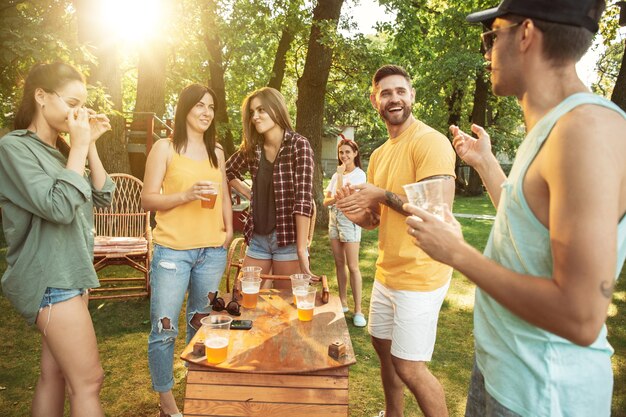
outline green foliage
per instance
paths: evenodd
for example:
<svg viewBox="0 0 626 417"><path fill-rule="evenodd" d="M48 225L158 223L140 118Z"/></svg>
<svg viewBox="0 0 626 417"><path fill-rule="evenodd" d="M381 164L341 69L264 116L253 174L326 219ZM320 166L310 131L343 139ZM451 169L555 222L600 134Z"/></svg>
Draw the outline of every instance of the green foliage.
<svg viewBox="0 0 626 417"><path fill-rule="evenodd" d="M53 0L27 1L9 0L0 7L0 60L0 127L8 127L12 125L13 112L21 98L20 86L32 65L39 62L50 62L58 60L72 63L85 72L87 63L93 61L93 57L85 46L77 43L75 19L71 0Z"/></svg>
<svg viewBox="0 0 626 417"><path fill-rule="evenodd" d="M352 38L341 37L336 40L333 62L327 88L325 115L325 124L329 126L356 126L356 139L360 145L362 154L369 155L371 151L386 139L387 135L386 128L371 105L369 98L371 87L371 78L377 68L385 63L385 52L375 38L357 35Z"/></svg>
<svg viewBox="0 0 626 417"><path fill-rule="evenodd" d="M606 11L600 23L600 30L599 32L602 37L602 45L592 47L596 50L600 49L601 53L596 65L596 72L598 76L598 80L592 85L593 92L607 98L611 97L619 72L624 52L624 41L622 36L619 31L619 13L620 9L617 7L609 7Z"/></svg>

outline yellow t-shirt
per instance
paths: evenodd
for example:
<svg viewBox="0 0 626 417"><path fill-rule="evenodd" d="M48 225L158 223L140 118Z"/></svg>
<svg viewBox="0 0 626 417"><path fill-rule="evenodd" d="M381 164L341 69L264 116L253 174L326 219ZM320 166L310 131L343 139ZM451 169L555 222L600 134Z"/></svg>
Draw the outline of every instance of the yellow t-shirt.
<svg viewBox="0 0 626 417"><path fill-rule="evenodd" d="M174 152L171 160L167 167L162 187L162 194L171 194L187 190L195 183L202 180L208 180L220 185L219 192L213 209L201 208L201 200L195 200L168 210L157 211L156 218L157 224L153 232L154 241L159 245L178 250L194 249L208 247L216 247L223 244L226 236L222 212L222 174L220 168L212 166L209 159L198 161L178 154Z"/></svg>
<svg viewBox="0 0 626 417"><path fill-rule="evenodd" d="M372 153L369 163L367 177L369 182L376 186L399 195L405 195L402 185L413 183L434 175L446 175L455 176L455 154L450 142L446 137L420 121L416 121L398 137L389 139ZM414 244L407 232L406 217L381 203L380 208L381 213L379 229L379 255L377 261L375 279L390 288L398 290L421 291L431 291L444 285L450 276L451 268L433 260Z"/></svg>

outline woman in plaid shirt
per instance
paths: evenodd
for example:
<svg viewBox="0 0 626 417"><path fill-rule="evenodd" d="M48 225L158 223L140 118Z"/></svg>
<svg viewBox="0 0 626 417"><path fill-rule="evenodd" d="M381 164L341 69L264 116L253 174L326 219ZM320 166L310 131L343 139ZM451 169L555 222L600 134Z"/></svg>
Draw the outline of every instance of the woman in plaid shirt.
<svg viewBox="0 0 626 417"><path fill-rule="evenodd" d="M312 189L314 161L313 152L308 139L293 131L285 100L280 92L272 88L265 87L251 93L242 103L243 139L239 150L230 157L226 164L226 172L229 184L251 201L251 210L245 222L244 233L248 248L243 266L260 266L263 274L289 275L300 272L311 274L308 260L307 241L310 219L313 212ZM243 176L247 171L252 175L252 189L243 182Z"/></svg>

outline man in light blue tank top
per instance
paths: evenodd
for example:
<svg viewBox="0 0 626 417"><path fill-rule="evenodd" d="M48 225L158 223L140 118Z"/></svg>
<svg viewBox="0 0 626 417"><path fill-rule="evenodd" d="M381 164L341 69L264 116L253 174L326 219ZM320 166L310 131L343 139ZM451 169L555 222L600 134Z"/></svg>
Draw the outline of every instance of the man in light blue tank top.
<svg viewBox="0 0 626 417"><path fill-rule="evenodd" d="M589 47L605 5L603 0L504 0L498 7L469 15L467 21L483 23L488 30L481 35L495 95L516 95L524 113L527 136L519 148L508 179L491 152L489 135L479 126L471 125L477 140L451 125L455 148L460 157L478 171L498 211L484 255L463 241L460 226L448 211L445 222L409 204L403 207L418 217L406 220L415 242L434 259L453 266L478 285L475 306L475 364L465 416L546 416L610 416L613 381L610 356L614 352L607 340L605 322L614 286L626 255L626 114L611 102L590 93L576 74L575 64Z"/></svg>

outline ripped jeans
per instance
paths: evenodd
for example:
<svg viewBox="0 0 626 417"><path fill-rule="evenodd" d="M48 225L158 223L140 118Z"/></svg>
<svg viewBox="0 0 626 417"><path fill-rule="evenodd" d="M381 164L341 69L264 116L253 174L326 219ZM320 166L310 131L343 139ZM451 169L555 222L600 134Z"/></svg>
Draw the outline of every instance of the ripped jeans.
<svg viewBox="0 0 626 417"><path fill-rule="evenodd" d="M215 247L185 250L175 250L155 244L154 248L150 274L151 286L150 312L151 320L151 332L148 339L148 359L153 389L158 392L170 391L174 384L173 371L174 343L178 334L179 316L186 292L189 292L186 311L186 343L190 342L196 331L190 323L195 313L206 315L210 312L208 293L217 290L226 265L227 251L222 247ZM163 319L169 319L169 326L164 326Z"/></svg>

